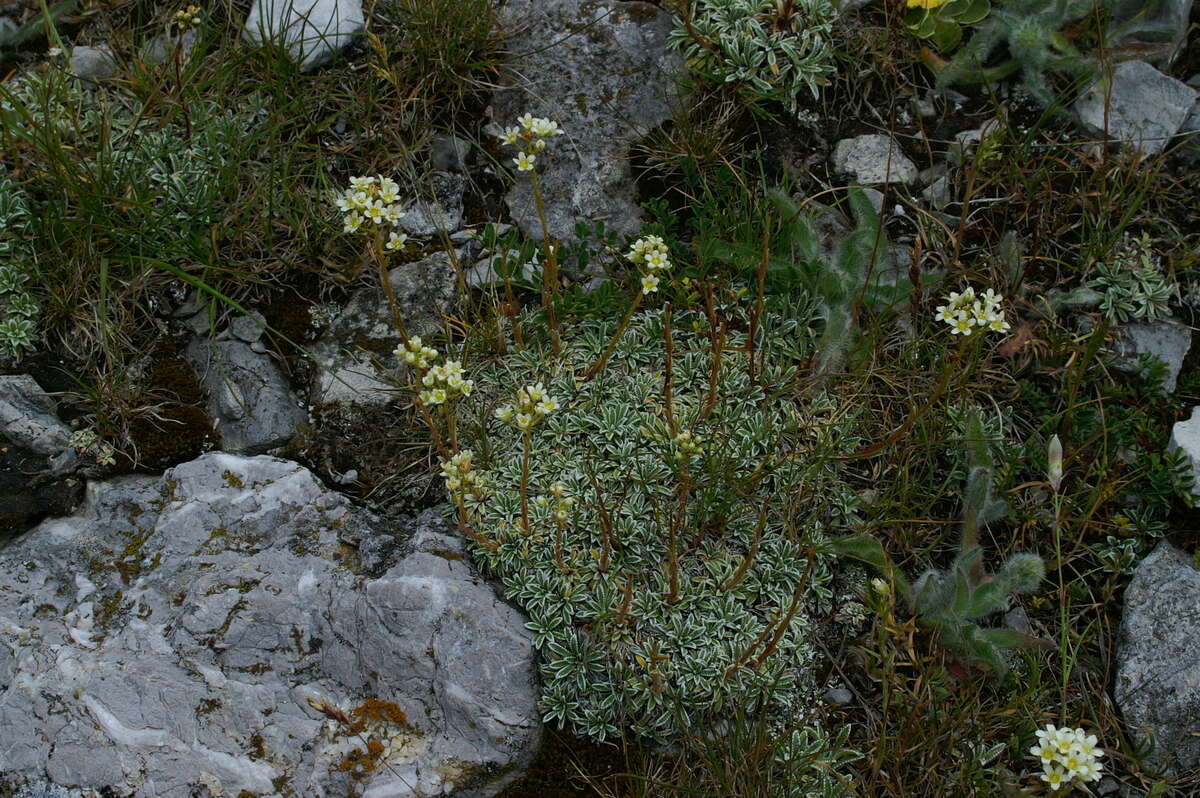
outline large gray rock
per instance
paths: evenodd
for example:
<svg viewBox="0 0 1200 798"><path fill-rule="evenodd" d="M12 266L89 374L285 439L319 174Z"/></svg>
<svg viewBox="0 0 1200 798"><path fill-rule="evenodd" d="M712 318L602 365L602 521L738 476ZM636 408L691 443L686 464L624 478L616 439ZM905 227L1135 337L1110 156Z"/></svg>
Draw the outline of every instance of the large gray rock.
<svg viewBox="0 0 1200 798"><path fill-rule="evenodd" d="M222 448L229 452L257 454L286 444L307 421L307 415L292 392L285 374L269 355L256 353L246 341L231 337L224 340L210 341L205 338L195 338L186 347L185 356L208 396L207 411L220 437ZM229 332L247 334L250 324L235 319Z"/></svg>
<svg viewBox="0 0 1200 798"><path fill-rule="evenodd" d="M381 288L371 285L356 292L310 351L317 369L311 394L313 404L343 403L353 405L384 405L394 398L388 372L399 364L392 352L400 340L387 299ZM444 252L437 252L419 261L394 267L388 275L409 335L422 335L440 327L441 316L449 310L457 295L457 278L450 255Z"/></svg>
<svg viewBox="0 0 1200 798"><path fill-rule="evenodd" d="M434 170L445 172L466 173L472 150L471 142L451 134L440 133L432 136L430 147L430 164Z"/></svg>
<svg viewBox="0 0 1200 798"><path fill-rule="evenodd" d="M322 487L307 470L289 461L215 453L171 469L161 477L129 477L91 485L84 509L74 517L43 523L0 554L0 774L69 787L159 798L236 795L394 798L437 795L490 796L519 771L540 736L531 645L520 614L500 600L468 565L458 537L432 512L415 519L411 541ZM347 714L359 733L348 733L312 705L315 701Z"/></svg>
<svg viewBox="0 0 1200 798"><path fill-rule="evenodd" d="M1193 104L1180 128L1180 134L1186 134L1186 144L1180 151L1181 155L1188 164L1195 165L1200 162L1200 98Z"/></svg>
<svg viewBox="0 0 1200 798"><path fill-rule="evenodd" d="M120 73L120 66L112 50L106 45L93 46L81 45L72 48L69 63L71 72L74 76L87 83L93 83L113 78Z"/></svg>
<svg viewBox="0 0 1200 798"><path fill-rule="evenodd" d="M1155 745L1146 763L1164 772L1185 772L1200 767L1200 573L1188 555L1164 541L1139 565L1126 592L1117 650L1117 672L1113 695L1128 727L1135 739Z"/></svg>
<svg viewBox="0 0 1200 798"><path fill-rule="evenodd" d="M1144 61L1126 61L1114 67L1111 77L1098 80L1083 93L1076 102L1074 108L1084 128L1095 135L1107 135L1122 142L1124 146L1147 156L1158 154L1179 131L1197 97L1197 92L1180 81L1163 74Z"/></svg>
<svg viewBox="0 0 1200 798"><path fill-rule="evenodd" d="M1193 480L1194 495L1190 498L1193 506L1200 506L1200 406L1195 406L1190 418L1177 422L1173 425L1168 447L1171 451L1177 451L1185 457L1190 465L1190 474Z"/></svg>
<svg viewBox="0 0 1200 798"><path fill-rule="evenodd" d="M1132 373L1138 371L1137 360L1144 355L1149 355L1166 365L1166 371L1163 387L1168 394L1174 391L1186 356L1190 348L1192 337L1191 327L1174 320L1122 325L1118 330L1115 345L1116 367Z"/></svg>
<svg viewBox="0 0 1200 798"><path fill-rule="evenodd" d="M894 183L911 183L917 179L918 169L903 153L896 142L886 135L867 134L839 141L835 147L831 160L834 172L848 176L855 183L867 185Z"/></svg>
<svg viewBox="0 0 1200 798"><path fill-rule="evenodd" d="M310 70L330 60L335 54L348 45L364 26L362 7L358 0L254 0L244 25L243 38L255 44L274 42L282 44L286 49L290 58L298 63L302 70Z"/></svg>
<svg viewBox="0 0 1200 798"><path fill-rule="evenodd" d="M55 415L55 403L42 389L33 378L27 375L0 375L0 436L10 443L15 444L47 457L57 457L69 449L71 432Z"/></svg>
<svg viewBox="0 0 1200 798"><path fill-rule="evenodd" d="M0 375L0 536L23 530L46 516L67 513L75 505L82 490L82 481L71 474L79 461L70 443L70 430L54 415L54 402L29 375Z"/></svg>
<svg viewBox="0 0 1200 798"><path fill-rule="evenodd" d="M633 142L672 117L670 95L675 84L671 76L683 66L680 57L666 48L667 36L674 24L670 12L646 3L615 0L509 0L499 13L501 26L509 35L506 45L510 52L527 54L512 65L518 84L495 95L492 121L501 128L513 125L525 113L556 120L567 133L551 140L546 150L536 156L551 237L574 241L577 221L603 219L609 232L632 235L640 230L641 219L628 155ZM541 240L542 233L528 175L518 172L506 198L512 217L526 235ZM508 157L517 155L513 147L504 147Z"/></svg>
<svg viewBox="0 0 1200 798"><path fill-rule="evenodd" d="M408 234L421 237L430 237L443 233L453 233L461 227L463 213L463 197L467 180L462 174L440 171L436 171L429 176L427 185L417 187L418 197L399 220L399 226Z"/></svg>

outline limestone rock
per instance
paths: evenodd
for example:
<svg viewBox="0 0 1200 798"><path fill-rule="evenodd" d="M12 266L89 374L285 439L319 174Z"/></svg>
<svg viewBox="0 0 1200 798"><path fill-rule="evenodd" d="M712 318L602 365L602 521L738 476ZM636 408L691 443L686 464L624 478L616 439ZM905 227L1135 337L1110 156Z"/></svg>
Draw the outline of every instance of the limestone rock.
<svg viewBox="0 0 1200 798"><path fill-rule="evenodd" d="M517 118L526 113L556 120L567 134L556 138L536 157L551 237L574 241L576 222L604 219L607 230L618 235L638 233L642 221L629 161L630 145L673 116L669 101L674 88L672 74L682 68L681 57L666 48L667 37L674 24L670 12L647 3L615 0L509 0L499 12L501 27L508 33L507 48L514 53L529 53L512 65L517 84L495 95L492 119L501 128L515 124ZM505 198L514 220L526 235L541 240L542 233L528 175L519 174ZM510 146L504 152L516 156Z"/></svg>
<svg viewBox="0 0 1200 798"><path fill-rule="evenodd" d="M1190 472L1193 479L1194 489L1197 494L1192 501L1193 506L1200 506L1200 406L1195 406L1189 419L1177 422L1173 426L1168 448L1183 454L1190 463Z"/></svg>
<svg viewBox="0 0 1200 798"><path fill-rule="evenodd" d="M1148 63L1141 61L1126 61L1113 68L1111 79L1101 79L1086 90L1076 102L1074 108L1083 127L1095 135L1104 135L1107 119L1107 134L1145 156L1157 155L1179 131L1197 97L1197 92L1180 81L1162 74Z"/></svg>
<svg viewBox="0 0 1200 798"><path fill-rule="evenodd" d="M310 349L318 369L314 382L311 398L314 403L385 404L392 399L391 385L384 372L398 365L392 351L400 341L386 297L380 288L372 285L356 292L319 340ZM449 310L456 296L456 276L449 253L437 252L417 262L399 265L390 270L389 278L409 335L419 335L438 328L441 314Z"/></svg>
<svg viewBox="0 0 1200 798"><path fill-rule="evenodd" d="M1190 348L1193 333L1189 327L1175 320L1159 321L1124 325L1119 328L1115 348L1117 359L1115 365L1122 370L1132 372L1137 369L1136 361L1143 355L1150 355L1167 366L1163 387L1168 395L1174 391L1186 356Z"/></svg>
<svg viewBox="0 0 1200 798"><path fill-rule="evenodd" d="M917 179L918 169L903 153L893 139L883 135L869 134L841 140L837 143L831 160L833 169L836 173L847 175L853 182L867 185L891 183L910 183Z"/></svg>
<svg viewBox="0 0 1200 798"><path fill-rule="evenodd" d="M223 449L237 453L261 453L286 444L295 434L298 427L307 422L307 415L292 392L285 374L269 355L256 353L245 341L232 338L211 342L203 338L195 338L186 347L185 356L208 395L207 413L215 422ZM248 325L240 325L238 330L246 334Z"/></svg>
<svg viewBox="0 0 1200 798"><path fill-rule="evenodd" d="M159 64L173 58L177 48L183 63L187 62L197 42L197 36L195 28L190 28L181 35L177 35L170 31L155 36L142 47L140 53L142 60L148 64Z"/></svg>
<svg viewBox="0 0 1200 798"><path fill-rule="evenodd" d="M289 57L298 63L303 71L311 70L326 62L347 45L364 26L362 7L358 0L254 0L243 29L243 38L255 44L275 42L286 47Z"/></svg>
<svg viewBox="0 0 1200 798"><path fill-rule="evenodd" d="M1180 128L1180 134L1186 134L1186 145L1179 151L1185 161L1193 165L1200 163L1200 98L1193 104Z"/></svg>
<svg viewBox="0 0 1200 798"><path fill-rule="evenodd" d="M80 45L72 48L70 58L70 72L82 81L93 83L113 78L120 73L120 67L111 49L107 45L93 46Z"/></svg>
<svg viewBox="0 0 1200 798"><path fill-rule="evenodd" d="M1147 762L1152 768L1168 772L1185 772L1200 767L1200 572L1185 553L1164 541L1138 566L1125 595L1117 652L1117 672L1113 694L1127 726L1134 738L1155 743Z"/></svg>
<svg viewBox="0 0 1200 798"><path fill-rule="evenodd" d="M472 147L470 142L450 134L435 134L432 138L430 146L430 162L433 169L444 172L466 173Z"/></svg>
<svg viewBox="0 0 1200 798"><path fill-rule="evenodd" d="M22 446L36 453L50 457L57 457L70 448L70 431L54 414L55 403L41 388L33 378L27 375L0 375L0 436L10 443Z"/></svg>
<svg viewBox="0 0 1200 798"><path fill-rule="evenodd" d="M463 197L467 180L463 175L449 172L433 172L428 179L429 185L421 188L417 193L422 194L399 220L399 226L408 234L425 238L433 237L443 232L452 233L458 230L462 223L463 211Z"/></svg>
<svg viewBox="0 0 1200 798"><path fill-rule="evenodd" d="M521 615L499 599L468 565L459 538L431 511L398 530L355 508L296 464L264 456L246 458L215 452L169 470L161 477L134 476L90 484L86 506L74 517L46 522L0 552L0 774L32 781L34 796L69 795L46 784L108 794L184 798L198 795L315 796L491 796L520 770L540 737L532 646ZM312 705L325 702L360 722L365 740L343 733ZM379 541L370 570L361 569L353 547Z"/></svg>

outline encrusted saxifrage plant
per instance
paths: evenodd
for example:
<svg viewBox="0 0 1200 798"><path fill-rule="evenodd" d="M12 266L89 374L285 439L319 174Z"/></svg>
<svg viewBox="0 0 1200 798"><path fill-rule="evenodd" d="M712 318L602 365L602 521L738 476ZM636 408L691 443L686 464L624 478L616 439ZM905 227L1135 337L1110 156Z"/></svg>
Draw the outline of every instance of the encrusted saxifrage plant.
<svg viewBox="0 0 1200 798"><path fill-rule="evenodd" d="M682 0L677 3L677 24L668 42L683 53L690 68L718 82L735 83L751 96L781 101L794 110L800 106L802 95L817 96L818 87L828 82L826 76L834 70L831 42L832 27L838 11L830 0Z"/></svg>
<svg viewBox="0 0 1200 798"><path fill-rule="evenodd" d="M26 197L11 179L6 170L0 169L0 356L18 358L35 343L36 321L40 311L38 304L27 290L28 275L24 268L30 255L27 239L30 215Z"/></svg>
<svg viewBox="0 0 1200 798"><path fill-rule="evenodd" d="M705 311L648 309L623 322L590 319L564 330L559 357L546 348L525 348L473 373L477 387L470 403L461 406L460 437L472 452L469 462L447 462L447 484L473 533L478 561L529 615L534 643L543 654L543 715L597 739L612 739L623 728L654 741L693 731L739 707L749 714L767 711L803 718L814 692L807 606L831 603L825 533L854 519L858 498L839 477L838 455L856 446L851 416L817 389L801 402L793 386L801 373L795 350L812 345L805 320L763 315L757 326L759 364L748 369L745 336L749 316L733 300ZM712 312L726 317L727 337L714 344ZM832 777L815 768L814 794L823 794L819 780Z"/></svg>

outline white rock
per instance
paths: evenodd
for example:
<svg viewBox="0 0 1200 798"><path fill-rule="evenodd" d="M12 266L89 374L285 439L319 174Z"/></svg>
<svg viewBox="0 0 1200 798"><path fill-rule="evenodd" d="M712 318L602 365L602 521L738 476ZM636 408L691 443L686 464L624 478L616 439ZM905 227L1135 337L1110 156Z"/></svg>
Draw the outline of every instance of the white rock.
<svg viewBox="0 0 1200 798"><path fill-rule="evenodd" d="M392 352L400 340L387 299L381 289L372 284L354 293L341 311L333 318L324 334L309 350L318 371L314 376L310 401L322 404L340 402L352 405L383 405L395 398L394 382L389 373L399 364ZM419 261L395 266L389 273L390 282L409 335L423 335L441 326L441 315L449 310L457 294L457 277L450 253L436 252Z"/></svg>
<svg viewBox="0 0 1200 798"><path fill-rule="evenodd" d="M1129 148L1148 156L1160 153L1172 137L1178 133L1197 97L1197 92L1182 82L1161 73L1151 65L1142 61L1128 61L1117 65L1113 70L1111 78L1098 80L1079 97L1074 107L1082 126L1095 135L1107 134Z"/></svg>
<svg viewBox="0 0 1200 798"><path fill-rule="evenodd" d="M628 156L633 143L673 116L674 74L682 68L682 58L665 44L675 22L668 10L645 3L614 0L509 0L498 13L500 25L509 35L506 45L511 52L524 54L513 64L514 85L496 94L491 118L501 129L512 124L526 112L556 120L565 132L536 157L550 236L565 241L575 241L577 222L603 219L609 234L632 235L641 230L641 214ZM521 175L505 197L513 220L526 235L541 241L542 231L528 176ZM505 147L504 167L510 167L514 148Z"/></svg>
<svg viewBox="0 0 1200 798"><path fill-rule="evenodd" d="M1114 353L1117 357L1116 368L1132 373L1138 370L1137 361L1142 355L1149 355L1165 364L1167 368L1163 384L1164 391L1169 394L1174 391L1186 356L1191 346L1192 334L1191 328L1173 319L1159 321L1124 325L1118 329Z"/></svg>
<svg viewBox="0 0 1200 798"><path fill-rule="evenodd" d="M322 65L350 43L353 37L365 27L362 7L357 0L254 0L243 30L243 38L257 44L276 42L285 45L290 57L306 71Z"/></svg>
<svg viewBox="0 0 1200 798"><path fill-rule="evenodd" d="M133 476L96 483L79 515L35 528L0 552L0 795L15 778L20 797L68 798L49 784L81 788L85 793L183 798L195 796L353 796L489 798L520 774L540 739L535 659L525 617L504 602L470 565L462 541L436 512L388 523L354 507L297 464L271 458L211 453L155 477ZM340 733L307 703L309 697L326 700L366 722L364 737L385 743L375 767L351 776L342 765L365 741ZM95 586L81 603L75 577L86 572Z"/></svg>
<svg viewBox="0 0 1200 798"><path fill-rule="evenodd" d="M1195 406L1189 419L1177 422L1173 426L1168 449L1181 452L1189 462L1194 485L1200 490L1200 406ZM1200 506L1200 493L1192 499L1193 506Z"/></svg>
<svg viewBox="0 0 1200 798"><path fill-rule="evenodd" d="M70 431L54 414L54 402L41 388L33 378L27 375L0 375L0 438L45 456L55 457L70 448Z"/></svg>
<svg viewBox="0 0 1200 798"><path fill-rule="evenodd" d="M854 182L867 185L891 183L910 183L916 180L919 170L903 153L896 142L886 135L868 134L838 141L831 159L834 172L849 176Z"/></svg>

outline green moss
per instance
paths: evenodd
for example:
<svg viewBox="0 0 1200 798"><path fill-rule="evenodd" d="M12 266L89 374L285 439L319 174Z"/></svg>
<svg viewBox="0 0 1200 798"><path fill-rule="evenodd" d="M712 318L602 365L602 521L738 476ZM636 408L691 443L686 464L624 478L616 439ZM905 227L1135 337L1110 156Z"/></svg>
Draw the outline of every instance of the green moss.
<svg viewBox="0 0 1200 798"><path fill-rule="evenodd" d="M135 445L140 465L155 469L164 468L193 459L203 451L206 445L217 440L211 422L203 409L205 403L202 389L187 363L176 352L178 344L160 346L153 354L146 378L152 392L171 397L170 401L163 402L153 415L138 416L130 424L129 433Z"/></svg>

